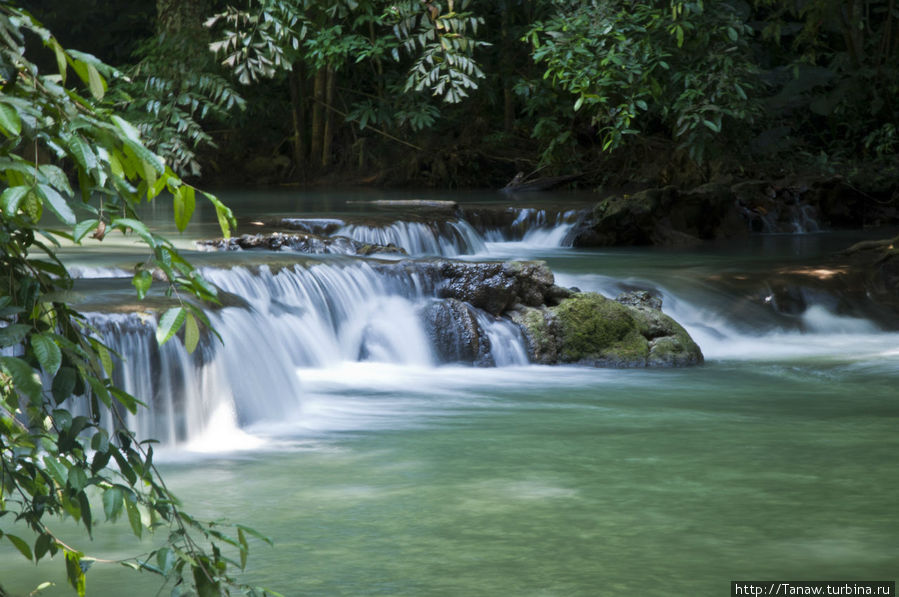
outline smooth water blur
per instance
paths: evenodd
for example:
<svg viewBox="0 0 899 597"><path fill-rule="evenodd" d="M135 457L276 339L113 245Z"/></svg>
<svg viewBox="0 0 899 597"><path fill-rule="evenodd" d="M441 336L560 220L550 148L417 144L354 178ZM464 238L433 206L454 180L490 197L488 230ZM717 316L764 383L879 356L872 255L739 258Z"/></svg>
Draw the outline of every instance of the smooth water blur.
<svg viewBox="0 0 899 597"><path fill-rule="evenodd" d="M754 303L736 309L742 297L720 283L721 275L760 276L774 268L805 263L851 240L825 235L763 238L745 244L679 252L652 250L574 251L523 240L485 245L491 256L547 259L561 284L612 294L629 287L652 288L664 295L664 309L685 324L707 354L704 367L674 370L614 370L516 365L495 368L435 367L409 335L407 343L381 342L394 362L356 362L342 357L341 342L322 347L318 360L289 349L294 382L281 381L259 391L260 413L235 429L232 419L212 424L202 442L158 455L168 482L197 516L244 522L276 540L274 549L255 541L245 580L292 595L508 595L512 596L729 595L731 579L894 580L899 576L899 515L896 511L899 398L899 335L862 318L813 304L793 327ZM28 567L9 544L0 544L0 583L14 594L25 594L45 578L59 583L47 595L66 595L61 561ZM97 563L88 574L88 594L150 596L160 588L155 578ZM153 542L132 539L124 524L105 528L87 551L112 560L149 550ZM272 396L274 388L288 388L295 382L300 396ZM354 293L335 278L329 293ZM80 537L70 525L63 525L64 537ZM399 329L389 325L378 337L388 338ZM247 280L246 300L257 299ZM345 347L359 341L347 331ZM290 330L264 331L266 339Z"/></svg>

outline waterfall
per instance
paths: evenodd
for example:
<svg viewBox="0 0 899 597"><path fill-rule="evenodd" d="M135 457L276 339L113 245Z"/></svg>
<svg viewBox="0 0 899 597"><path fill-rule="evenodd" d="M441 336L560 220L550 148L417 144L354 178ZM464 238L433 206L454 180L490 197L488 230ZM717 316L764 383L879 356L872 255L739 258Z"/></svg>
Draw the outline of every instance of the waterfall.
<svg viewBox="0 0 899 597"><path fill-rule="evenodd" d="M486 252L483 237L465 220L437 222L416 222L398 221L382 226L371 226L352 224L338 229L334 234L346 236L358 241L369 244L387 245L391 244L403 248L409 255L454 256Z"/></svg>
<svg viewBox="0 0 899 597"><path fill-rule="evenodd" d="M216 437L206 443L222 442L228 447L243 427L259 422L301 418L303 405L303 371L339 369L349 362L367 362L422 368L440 365L421 314L424 306L438 301L432 268L419 268L412 263L380 265L358 260L327 261L276 268L266 267L203 268L203 275L222 290L243 298L243 304L207 310L207 315L222 341L205 332L196 353L189 355L177 337L159 347L155 338L156 316L144 312L87 314L98 334L121 358L116 362L114 381L147 405L150 411L126 416L126 424L144 438L153 437L166 444L195 443L212 434ZM516 324L471 307L482 332L488 338L489 362L501 366L527 364L524 340Z"/></svg>
<svg viewBox="0 0 899 597"><path fill-rule="evenodd" d="M486 240L490 242L514 242L519 241L525 245L533 247L556 247L571 246L568 234L574 227L582 214L580 210L557 211L544 209L528 208L507 208L507 214L512 220L501 224L485 224L482 231Z"/></svg>

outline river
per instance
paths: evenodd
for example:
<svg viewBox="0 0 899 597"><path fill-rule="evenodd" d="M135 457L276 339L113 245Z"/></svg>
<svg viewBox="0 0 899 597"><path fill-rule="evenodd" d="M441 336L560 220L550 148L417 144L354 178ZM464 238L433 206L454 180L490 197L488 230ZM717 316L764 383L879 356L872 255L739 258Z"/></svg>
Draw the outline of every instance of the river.
<svg viewBox="0 0 899 597"><path fill-rule="evenodd" d="M255 252L190 254L215 283L247 300L248 309L225 309L213 318L226 340L203 373L171 369L181 382L178 403L201 404L134 422L171 441L158 458L168 482L196 516L246 523L274 540L274 549L255 541L244 580L292 595L513 596L728 595L731 580L895 580L899 573L898 508L899 335L883 322L837 308L827 296L810 295L801 313L776 313L739 282L760 280L777 268L802 266L856 239L851 233L772 236L687 250L632 249L576 250L559 246L566 224L560 220L510 242L485 234L477 253L460 259L546 259L560 284L614 295L624 288L650 288L664 298L663 309L686 327L705 353L705 365L688 369L622 370L537 366L523 363L502 326L494 330L497 368L436 364L415 321L415 308L429 293L412 279L383 281L360 258L261 256ZM346 217L346 202L412 194L222 193L245 223L264 216ZM128 280L100 280L133 260L136 249L120 236L97 248L64 252L98 302L114 301ZM45 579L58 583L46 595L67 595L62 561L27 566L8 543L0 544L0 580L11 594L25 594ZM150 576L98 563L86 575L89 595L155 595L160 583ZM132 538L125 523L101 525L85 552L114 560L149 550L154 542ZM178 246L214 233L209 209ZM145 214L158 228L176 236L163 207ZM142 370L139 335L122 342ZM427 198L495 200L496 196L441 193ZM568 196L543 195L541 202L568 201ZM78 537L74 526L63 523L63 535ZM170 362L190 366L173 351Z"/></svg>

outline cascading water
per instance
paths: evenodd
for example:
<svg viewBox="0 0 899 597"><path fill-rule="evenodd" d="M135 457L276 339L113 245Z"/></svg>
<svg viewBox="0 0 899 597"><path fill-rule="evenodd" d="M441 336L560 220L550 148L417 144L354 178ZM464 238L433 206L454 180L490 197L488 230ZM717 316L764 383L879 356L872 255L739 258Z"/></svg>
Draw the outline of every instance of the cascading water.
<svg viewBox="0 0 899 597"><path fill-rule="evenodd" d="M487 241L495 243L520 241L524 244L536 247L555 247L570 246L570 242L567 238L570 231L574 228L582 212L578 210L554 211L545 209L527 208L509 208L508 212L516 217L509 223L499 226L485 226L483 232L484 236Z"/></svg>
<svg viewBox="0 0 899 597"><path fill-rule="evenodd" d="M457 221L425 222L413 222L399 221L383 226L371 226L351 224L337 230L334 234L346 236L363 243L383 245L394 245L405 249L408 254L452 257L466 254L483 253L486 249L482 237L467 221Z"/></svg>
<svg viewBox="0 0 899 597"><path fill-rule="evenodd" d="M222 342L207 333L195 355L188 354L177 338L159 347L155 340L156 319L147 313L114 314L90 313L90 320L106 343L123 358L116 366L116 382L150 407L150 412L128 415L127 424L142 437L153 437L167 444L190 442L216 444L210 433L224 439L242 427L259 422L302 417L303 400L302 371L336 369L353 362L374 362L400 366L431 368L438 364L421 316L422 306L435 299L435 283L414 267L377 269L367 262L351 261L283 267L275 270L265 265L254 268L204 269L203 276L224 291L241 297L246 304L210 310L207 314ZM523 338L515 324L475 309L478 324L489 339L489 359L498 366L521 365L528 363Z"/></svg>

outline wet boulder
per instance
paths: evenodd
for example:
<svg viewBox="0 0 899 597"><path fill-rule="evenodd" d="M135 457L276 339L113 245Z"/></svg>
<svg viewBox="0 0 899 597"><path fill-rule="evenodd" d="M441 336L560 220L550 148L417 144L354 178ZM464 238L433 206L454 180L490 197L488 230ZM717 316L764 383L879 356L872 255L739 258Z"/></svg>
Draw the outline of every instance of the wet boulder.
<svg viewBox="0 0 899 597"><path fill-rule="evenodd" d="M460 362L473 364L479 366L491 366L495 364L490 353L491 345L489 338L479 324L475 311L470 305L455 299L443 299L431 303L422 310L421 315L426 331L438 360L445 363Z"/></svg>
<svg viewBox="0 0 899 597"><path fill-rule="evenodd" d="M440 281L438 288L438 296L445 298L454 298L468 303L495 315L500 315L518 304L529 306L539 306L565 295L565 290L554 286L554 276L544 262L469 263L465 262L442 261L438 263L437 271Z"/></svg>

